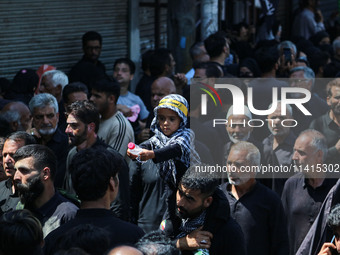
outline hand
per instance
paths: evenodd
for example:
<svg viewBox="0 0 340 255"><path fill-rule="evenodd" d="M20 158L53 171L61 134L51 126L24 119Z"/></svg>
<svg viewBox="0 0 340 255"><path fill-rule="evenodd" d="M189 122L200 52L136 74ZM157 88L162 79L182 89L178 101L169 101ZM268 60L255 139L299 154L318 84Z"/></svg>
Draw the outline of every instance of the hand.
<svg viewBox="0 0 340 255"><path fill-rule="evenodd" d="M140 143L149 139L150 137L150 129L148 128L146 128L142 130L137 136L137 138Z"/></svg>
<svg viewBox="0 0 340 255"><path fill-rule="evenodd" d="M139 159L142 161L147 161L147 160L155 158L155 156L154 151L145 149L143 149L141 153L139 155Z"/></svg>
<svg viewBox="0 0 340 255"><path fill-rule="evenodd" d="M323 16L321 10L317 9L319 10L316 10L314 14L315 16L315 18L314 18L317 23L321 22L322 24L324 19L323 20Z"/></svg>
<svg viewBox="0 0 340 255"><path fill-rule="evenodd" d="M187 82L187 79L184 73L179 73L175 74L173 78L174 78L174 82L177 89L178 88L182 89L186 86Z"/></svg>
<svg viewBox="0 0 340 255"><path fill-rule="evenodd" d="M135 155L131 154L129 149L127 149L127 155L130 159L134 160L138 157Z"/></svg>
<svg viewBox="0 0 340 255"><path fill-rule="evenodd" d="M180 249L181 250L195 250L200 248L203 249L209 249L211 245L211 240L213 237L212 233L211 233L207 231L202 231L203 226L201 226L201 227L193 231L189 234L188 235L177 240L176 247Z"/></svg>
<svg viewBox="0 0 340 255"><path fill-rule="evenodd" d="M25 131L27 132L27 133L31 135L36 137L37 138L41 138L41 135L39 133L36 128L31 128Z"/></svg>
<svg viewBox="0 0 340 255"><path fill-rule="evenodd" d="M332 243L324 243L319 253L317 254L320 255L332 255L332 249L336 249L336 246Z"/></svg>
<svg viewBox="0 0 340 255"><path fill-rule="evenodd" d="M295 60L294 54L291 54L291 61L286 62L285 55L283 55L285 54L281 55L280 60L279 72L284 75L284 74L288 74L290 70L291 69L297 66L297 64Z"/></svg>
<svg viewBox="0 0 340 255"><path fill-rule="evenodd" d="M340 138L335 145L336 150L340 153Z"/></svg>
<svg viewBox="0 0 340 255"><path fill-rule="evenodd" d="M130 108L126 106L121 104L117 104L117 110L121 111L125 117L129 117L133 115L133 113Z"/></svg>

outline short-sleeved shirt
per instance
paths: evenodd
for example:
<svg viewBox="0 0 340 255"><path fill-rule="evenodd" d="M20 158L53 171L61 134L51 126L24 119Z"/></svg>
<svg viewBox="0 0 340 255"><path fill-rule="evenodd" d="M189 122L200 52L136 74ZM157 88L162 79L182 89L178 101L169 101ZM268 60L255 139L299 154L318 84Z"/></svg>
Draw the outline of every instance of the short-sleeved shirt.
<svg viewBox="0 0 340 255"><path fill-rule="evenodd" d="M144 103L140 97L128 91L129 92L125 95L120 95L118 99L117 104L121 104L127 106L127 107L131 107L134 105L138 104L140 108L140 111L139 116L141 120L147 119L149 112L146 107Z"/></svg>

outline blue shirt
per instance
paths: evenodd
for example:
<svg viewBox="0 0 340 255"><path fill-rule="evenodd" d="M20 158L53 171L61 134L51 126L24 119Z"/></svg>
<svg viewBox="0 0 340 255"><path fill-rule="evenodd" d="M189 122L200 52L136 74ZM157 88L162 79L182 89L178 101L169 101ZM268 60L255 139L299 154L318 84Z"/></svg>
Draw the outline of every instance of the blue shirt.
<svg viewBox="0 0 340 255"><path fill-rule="evenodd" d="M120 95L118 99L117 104L121 104L127 106L127 107L131 107L134 105L138 104L140 107L140 111L139 116L141 120L143 120L147 118L149 114L149 112L146 108L146 107L140 97L128 91L129 92L125 95ZM150 99L151 101L151 98Z"/></svg>

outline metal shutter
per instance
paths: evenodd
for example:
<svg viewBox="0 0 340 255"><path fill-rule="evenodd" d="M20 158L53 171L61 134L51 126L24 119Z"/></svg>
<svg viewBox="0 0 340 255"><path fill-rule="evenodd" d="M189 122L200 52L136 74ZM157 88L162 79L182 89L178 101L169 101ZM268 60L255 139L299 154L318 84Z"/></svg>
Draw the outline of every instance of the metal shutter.
<svg viewBox="0 0 340 255"><path fill-rule="evenodd" d="M112 66L115 59L127 55L128 40L127 36L128 22L127 14L128 8L128 0L28 0L17 0L15 1L0 1L0 18L1 22L0 37L0 77L5 77L11 80L20 68L31 68L36 69L43 64L50 64L67 73L70 69L82 56L82 47L81 38L84 33L91 30L95 30L101 34L103 38L103 46L100 59L106 66L108 75L112 75Z"/></svg>
<svg viewBox="0 0 340 255"><path fill-rule="evenodd" d="M155 49L155 36L154 32L155 20L155 8L150 6L139 6L139 18L140 40L140 49L142 54L149 49ZM167 47L167 8L161 8L160 11L160 47ZM147 3L154 3L154 1L141 0L140 2ZM168 1L161 0L160 3L165 3Z"/></svg>

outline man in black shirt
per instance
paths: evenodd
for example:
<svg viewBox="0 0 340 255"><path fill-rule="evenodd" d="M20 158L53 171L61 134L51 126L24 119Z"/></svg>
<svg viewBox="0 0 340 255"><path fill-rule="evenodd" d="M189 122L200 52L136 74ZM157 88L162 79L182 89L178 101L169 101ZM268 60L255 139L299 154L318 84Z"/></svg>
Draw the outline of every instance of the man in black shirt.
<svg viewBox="0 0 340 255"><path fill-rule="evenodd" d="M327 153L327 146L325 137L318 131L310 129L302 132L297 139L294 146L294 151L293 158L295 165L295 170L300 172L288 179L285 184L282 195L282 201L285 211L287 217L290 246L290 254L295 255L299 247L316 218L323 202L329 191L334 185L336 180L327 178L327 173L320 171L316 171L322 166Z"/></svg>
<svg viewBox="0 0 340 255"><path fill-rule="evenodd" d="M98 137L97 134L99 127L100 116L98 111L92 102L86 101L76 101L69 106L70 113L68 114L67 123L67 127L65 131L68 136L69 144L74 146L68 153L66 164L67 168L63 184L64 189L71 194L75 194L72 183L69 167L74 156L80 151L92 147L103 146L112 152L120 162L122 170L118 174L121 185L117 197L111 206L112 209L117 217L125 220L129 220L129 169L127 164L123 157L115 150Z"/></svg>
<svg viewBox="0 0 340 255"><path fill-rule="evenodd" d="M242 141L232 146L227 162L228 170L228 177L229 183L221 185L223 190L226 195L229 202L231 213L231 217L239 223L244 234L246 244L247 254L260 254L264 255L275 254L288 255L288 239L287 230L284 212L280 198L273 191L256 181L255 176L260 164L260 151L251 143Z"/></svg>
<svg viewBox="0 0 340 255"><path fill-rule="evenodd" d="M328 148L328 152L326 162L329 163L339 163L340 151L340 79L336 79L332 81L327 85L327 103L330 107L330 111L316 119L311 123L310 127L319 131L325 135L327 142Z"/></svg>
<svg viewBox="0 0 340 255"><path fill-rule="evenodd" d="M22 206L26 209L30 210L36 218L38 218L41 223L44 235L45 236L54 229L73 218L78 208L72 203L63 197L56 191L53 183L56 172L57 161L53 151L44 145L33 144L24 146L17 150L13 157L15 161L15 167L16 171L14 176L14 180Z"/></svg>
<svg viewBox="0 0 340 255"><path fill-rule="evenodd" d="M161 229L174 240L175 246L182 251L182 254L192 254L193 251L202 252L199 254L222 254L239 255L246 254L243 234L239 226L230 216L230 211L228 203L222 191L218 187L218 179L214 179L209 173L205 173L198 171L195 167L191 167L186 171L179 184L176 196L176 207L175 211L176 215L171 218L164 220L161 225Z"/></svg>
<svg viewBox="0 0 340 255"><path fill-rule="evenodd" d="M99 59L101 53L102 45L102 38L100 34L94 31L90 31L85 33L82 37L82 47L84 54L82 58L72 69L70 75L70 77L72 73L77 67L77 66L83 62L88 62L93 64L104 72L106 72L106 70L105 66Z"/></svg>
<svg viewBox="0 0 340 255"><path fill-rule="evenodd" d="M1 209L0 214L16 209L17 203L19 202L19 198L16 194L13 180L15 172L16 171L14 166L15 162L13 158L14 153L20 148L25 145L32 144L36 143L34 137L30 135L23 131L19 131L12 134L6 138L3 148L2 153L2 157L4 170L7 177L7 179L0 182L0 207Z"/></svg>
<svg viewBox="0 0 340 255"><path fill-rule="evenodd" d="M29 105L30 110L32 114L33 120L33 127L30 131L30 134L34 136L38 143L46 146L50 148L55 154L57 158L57 167L56 174L54 179L54 183L55 187L60 188L62 184L64 177L66 169L66 160L69 149L67 140L67 136L58 128L59 118L59 114L65 114L63 113L59 113L59 109L57 100L53 95L46 93L42 93L35 96L30 100Z"/></svg>
<svg viewBox="0 0 340 255"><path fill-rule="evenodd" d="M268 137L266 137L262 143L263 145L263 152L264 158L263 163L269 166L290 166L292 162L293 148L295 141L296 137L290 128L291 122L287 121L287 119L292 119L292 109L290 105L286 105L286 115L282 115L281 108L281 101L278 101L278 105L274 112L268 115L268 128L271 133ZM281 196L283 188L285 181L292 175L288 173L272 173L272 178L268 179L267 186L269 187ZM271 108L271 105L268 107ZM285 123L282 122L285 120Z"/></svg>
<svg viewBox="0 0 340 255"><path fill-rule="evenodd" d="M138 227L130 223L121 220L115 217L114 213L110 209L110 205L115 199L118 193L119 185L118 172L125 169L121 169L120 159L114 154L101 145L97 147L93 147L79 151L73 158L71 166L71 175L74 189L81 202L80 210L76 214L75 218L54 231L45 239L45 254L54 254L58 249L58 238L68 238L67 235L62 235L67 231L81 224L91 224L97 227L104 228L110 233L110 248L118 245L127 244L134 244L143 236L144 232Z"/></svg>

